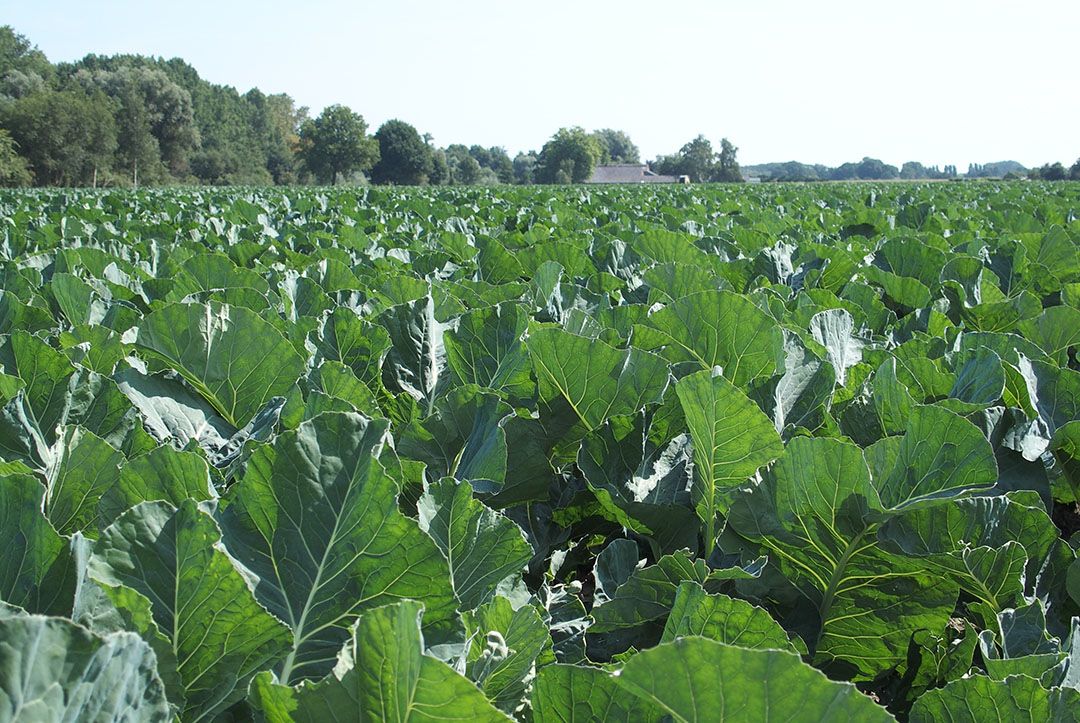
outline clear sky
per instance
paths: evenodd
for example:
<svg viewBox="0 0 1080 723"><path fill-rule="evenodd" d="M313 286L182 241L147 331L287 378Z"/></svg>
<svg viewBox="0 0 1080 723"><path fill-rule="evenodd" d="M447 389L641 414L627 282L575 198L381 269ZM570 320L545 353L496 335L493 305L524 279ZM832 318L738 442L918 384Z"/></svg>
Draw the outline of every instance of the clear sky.
<svg viewBox="0 0 1080 723"><path fill-rule="evenodd" d="M289 94L314 111L340 102L363 114L372 126L397 116L434 135L436 143L502 145L512 152L538 148L559 126L610 127L626 130L648 158L672 151L699 133L736 142L742 163L793 160L836 164L870 155L898 165L908 159L937 165L1015 159L1029 166L1059 160L1069 164L1080 155L1080 0L543 0L317 0L282 2L275 0L0 0L0 19L31 39L55 62L75 60L88 53L130 52L184 58L210 81Z"/></svg>

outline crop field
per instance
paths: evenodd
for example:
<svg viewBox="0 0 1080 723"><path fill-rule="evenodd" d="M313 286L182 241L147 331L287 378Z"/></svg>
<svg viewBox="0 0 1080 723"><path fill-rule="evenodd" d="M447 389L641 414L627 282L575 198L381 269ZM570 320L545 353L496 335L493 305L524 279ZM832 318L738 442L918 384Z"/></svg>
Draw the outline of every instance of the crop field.
<svg viewBox="0 0 1080 723"><path fill-rule="evenodd" d="M0 721L835 721L1075 721L1080 703L1080 183L967 183L881 185L242 190L3 191L0 205Z"/></svg>

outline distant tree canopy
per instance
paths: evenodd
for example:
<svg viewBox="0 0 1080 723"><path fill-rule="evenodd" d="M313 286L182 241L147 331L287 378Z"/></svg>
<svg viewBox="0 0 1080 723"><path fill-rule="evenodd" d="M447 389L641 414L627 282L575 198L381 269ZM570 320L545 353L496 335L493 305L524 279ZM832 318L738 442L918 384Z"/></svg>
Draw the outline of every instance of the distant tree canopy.
<svg viewBox="0 0 1080 723"><path fill-rule="evenodd" d="M98 175L108 170L117 147L117 132L108 98L100 92L88 94L77 89L37 91L14 102L5 114L4 123L38 183L54 185L90 185L96 183Z"/></svg>
<svg viewBox="0 0 1080 723"><path fill-rule="evenodd" d="M33 178L26 160L19 155L17 145L8 131L0 129L0 186L10 187L25 186L32 183Z"/></svg>
<svg viewBox="0 0 1080 723"><path fill-rule="evenodd" d="M477 145L469 146L468 152L478 163L482 169L488 169L494 176L497 183L513 183L514 177L513 164L505 149L500 147L491 147L487 148Z"/></svg>
<svg viewBox="0 0 1080 723"><path fill-rule="evenodd" d="M460 144L452 144L445 149L448 171L446 183L457 185L489 185L515 183L514 166L505 149L500 147L485 147L474 145L470 147Z"/></svg>
<svg viewBox="0 0 1080 723"><path fill-rule="evenodd" d="M737 161L737 153L738 149L726 138L722 138L721 143L721 149L717 161L717 165L714 169L714 175L713 180L721 182L742 182L743 179L739 165Z"/></svg>
<svg viewBox="0 0 1080 723"><path fill-rule="evenodd" d="M306 121L300 130L300 155L306 168L323 184L332 184L349 180L359 173L367 173L380 159L380 143L366 134L367 126L362 116L341 105L328 106L316 119Z"/></svg>
<svg viewBox="0 0 1080 723"><path fill-rule="evenodd" d="M793 161L786 162L761 164L743 167L743 171L749 176L760 178L761 180L783 182L805 182L826 180L831 169L825 166L817 164L812 165Z"/></svg>
<svg viewBox="0 0 1080 723"><path fill-rule="evenodd" d="M199 146L200 138L195 122L191 94L172 80L159 68L129 65L112 70L80 68L70 73L71 80L80 85L89 93L100 91L112 100L118 136L118 164L125 169L131 167L135 179L141 169L146 181L185 171L191 154Z"/></svg>
<svg viewBox="0 0 1080 723"><path fill-rule="evenodd" d="M661 174L679 176L686 175L694 182L742 182L742 175L737 159L737 148L726 138L722 139L720 153L715 151L710 141L703 135L699 135L681 147L676 154L661 156L654 162L654 169Z"/></svg>
<svg viewBox="0 0 1080 723"><path fill-rule="evenodd" d="M204 80L186 61L134 55L88 55L76 62L54 64L26 38L7 25L0 27L0 185L86 185L235 184L360 183L485 185L583 182L599 164L641 163L640 151L626 132L610 128L588 131L578 126L559 129L539 150L509 155L504 147L454 144L439 149L429 136L402 120L388 121L372 136L362 116L343 105L329 105L314 119L286 93L268 94L254 88L245 93ZM765 180L803 181L956 178L956 166L932 167L909 161L900 169L870 157L834 168L793 162L739 168L736 146L724 137L717 148L701 134L670 155L660 155L651 165L658 173L689 177L696 182L739 182L745 174ZM1057 162L1030 171L1014 161L969 165L967 177L1028 177L1051 180L1080 179L1080 161L1068 168Z"/></svg>
<svg viewBox="0 0 1080 723"><path fill-rule="evenodd" d="M299 127L306 118L306 109L297 107L287 95L266 95L255 89L245 94L201 80L195 69L178 59L169 60L131 55L103 56L89 55L79 61L54 66L29 41L9 27L0 27L0 126L11 135L16 150L39 184L85 183L114 184L171 183L295 183L311 176L303 170L299 154ZM57 122L50 124L46 111Z"/></svg>
<svg viewBox="0 0 1080 723"><path fill-rule="evenodd" d="M430 185L442 185L448 183L450 171L445 150L437 148L431 147L432 161L432 172L429 178ZM425 136L425 142L430 143Z"/></svg>
<svg viewBox="0 0 1080 723"><path fill-rule="evenodd" d="M594 135L589 134L581 127L561 128L543 147L539 155L536 172L536 180L541 183L581 183L589 178L603 153L600 143Z"/></svg>
<svg viewBox="0 0 1080 723"><path fill-rule="evenodd" d="M1027 174L1028 169L1018 162L1012 161L1000 161L982 164L969 164L967 173L965 175L969 178L1002 178L1010 174L1019 175Z"/></svg>
<svg viewBox="0 0 1080 723"><path fill-rule="evenodd" d="M514 182L520 184L531 184L536 182L535 174L538 163L538 155L534 152L525 153L520 151L513 160L512 164L514 175Z"/></svg>
<svg viewBox="0 0 1080 723"><path fill-rule="evenodd" d="M413 126L403 121L394 119L387 121L379 128L374 137L379 146L379 159L372 169L371 177L374 182L401 185L418 185L427 184L434 170L434 163L431 149Z"/></svg>
<svg viewBox="0 0 1080 723"><path fill-rule="evenodd" d="M56 73L53 66L42 52L32 45L28 39L18 34L9 26L2 26L0 30L0 98L18 98L39 90L54 82Z"/></svg>
<svg viewBox="0 0 1080 723"><path fill-rule="evenodd" d="M603 164L636 163L640 163L640 151L625 132L612 129L600 129L592 133L600 145L601 153L599 163Z"/></svg>
<svg viewBox="0 0 1080 723"><path fill-rule="evenodd" d="M933 166L927 167L920 163L912 161L909 161L904 163L899 172L899 178L906 180L937 180L949 178L956 176L956 167L947 165L942 171L938 166Z"/></svg>
<svg viewBox="0 0 1080 723"><path fill-rule="evenodd" d="M867 157L858 162L845 163L837 167L830 167L818 164L812 165L795 162L762 164L747 166L742 169L747 175L766 181L789 182L829 181L834 180L887 180L891 179L918 180L948 179L958 177L957 169L955 165L935 166L927 166L913 161L905 162L899 170L894 166L877 159Z"/></svg>
<svg viewBox="0 0 1080 723"><path fill-rule="evenodd" d="M447 183L453 185L473 185L478 183L482 170L477 160L470 155L468 147L458 144L454 144L447 147L445 151L448 170Z"/></svg>
<svg viewBox="0 0 1080 723"><path fill-rule="evenodd" d="M1047 163L1040 167L1031 169L1028 174L1030 179L1039 180L1055 181L1070 180L1080 180L1080 159L1071 169L1065 167L1061 162Z"/></svg>
<svg viewBox="0 0 1080 723"><path fill-rule="evenodd" d="M887 164L880 160L868 157L864 157L861 161L854 163L845 163L835 169L832 175L832 180L886 180L899 178L899 170L894 166Z"/></svg>

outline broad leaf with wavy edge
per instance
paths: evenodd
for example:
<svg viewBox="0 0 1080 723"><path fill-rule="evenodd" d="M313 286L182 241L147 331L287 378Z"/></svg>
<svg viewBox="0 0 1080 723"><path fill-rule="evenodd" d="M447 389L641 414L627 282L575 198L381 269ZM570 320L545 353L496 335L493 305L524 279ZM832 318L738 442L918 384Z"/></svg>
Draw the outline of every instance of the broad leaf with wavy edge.
<svg viewBox="0 0 1080 723"><path fill-rule="evenodd" d="M157 633L171 645L186 702L181 717L191 721L210 720L243 696L249 678L279 660L289 648L289 630L257 603L246 579L220 545L220 532L213 519L189 499L176 509L166 502L146 502L133 507L102 533L95 544L88 568L91 578L101 584L114 604L138 616L148 598Z"/></svg>
<svg viewBox="0 0 1080 723"><path fill-rule="evenodd" d="M923 406L917 408L909 419L905 434L897 443L895 438L887 438L876 443L867 450L867 458L875 474L875 485L883 505L889 509L909 509L943 499L957 497L978 489L987 489L997 484L998 470L992 447L977 426L956 414L937 406Z"/></svg>
<svg viewBox="0 0 1080 723"><path fill-rule="evenodd" d="M800 652L790 641L786 632L766 611L743 600L720 594L709 594L697 582L685 581L679 585L660 643L668 642L681 637L698 636L708 638L725 644L756 649L774 649Z"/></svg>
<svg viewBox="0 0 1080 723"><path fill-rule="evenodd" d="M102 496L118 483L120 476L120 467L124 460L124 456L99 437L81 427L67 427L54 447L55 464L47 470L47 490L45 502L46 515L60 533L65 534L82 531L89 537L97 537L97 508Z"/></svg>
<svg viewBox="0 0 1080 723"><path fill-rule="evenodd" d="M758 577L767 559L759 558L743 567L710 569L704 560L692 558L685 550L659 558L656 564L634 570L616 589L613 598L593 607L592 614L595 621L589 632L599 633L634 627L647 623L664 619L671 612L680 584L687 580L705 586L711 583L729 580L748 580Z"/></svg>
<svg viewBox="0 0 1080 723"><path fill-rule="evenodd" d="M606 518L638 534L646 535L665 553L685 548L698 549L699 521L691 503L690 491L693 468L693 447L688 434L682 433L663 443L650 437L652 414L647 410L641 413L609 419L598 429L585 436L577 453L577 465Z"/></svg>
<svg viewBox="0 0 1080 723"><path fill-rule="evenodd" d="M675 386L694 445L695 470L692 491L696 509L705 527L704 533L706 557L714 547L717 515L727 512L728 504L726 496L730 490L743 484L761 468L776 459L785 450L772 422L745 394L723 377L713 375L711 371L701 371L683 378Z"/></svg>
<svg viewBox="0 0 1080 723"><path fill-rule="evenodd" d="M538 666L554 663L552 640L547 625L535 605L527 604L515 609L507 598L500 596L464 616L471 641L466 654L466 675L480 687L496 707L511 715L519 707Z"/></svg>
<svg viewBox="0 0 1080 723"><path fill-rule="evenodd" d="M954 681L942 688L926 692L916 700L909 717L910 723L983 723L989 720L1008 721L1012 723L1075 723L1080 709L1080 691L1068 688L1044 689L1036 679L1024 676L1013 676L1000 682L981 675Z"/></svg>
<svg viewBox="0 0 1080 723"><path fill-rule="evenodd" d="M435 401L449 382L446 352L442 337L449 326L436 319L434 302L431 295L422 298L393 306L379 315L378 322L389 334L390 346L382 365L382 379L387 388L395 392L405 392L422 404L426 415L432 414Z"/></svg>
<svg viewBox="0 0 1080 723"><path fill-rule="evenodd" d="M387 721L397 723L453 720L504 723L510 719L491 705L476 686L444 663L422 653L423 643L419 624L423 609L419 602L405 601L365 612L358 620L352 639L343 651L333 673L317 683L306 682L291 688L277 684L268 673L261 673L252 683L250 701L269 723L324 723L329 720L348 720L360 723Z"/></svg>
<svg viewBox="0 0 1080 723"><path fill-rule="evenodd" d="M226 496L219 516L226 548L256 576L255 594L261 603L288 626L292 634L279 675L284 683L324 675L332 666L339 649L348 640L348 627L362 611L405 597L423 599L427 606L427 625L446 625L454 613L454 599L446 560L433 541L397 509L397 484L377 461L387 437L387 420L371 420L354 413L324 413L283 435L251 456L245 476Z"/></svg>
<svg viewBox="0 0 1080 723"><path fill-rule="evenodd" d="M455 593L463 610L471 610L491 599L497 586L509 576L522 572L533 555L533 551L520 527L511 520L473 499L471 486L466 482L458 482L451 478L445 478L429 487L418 503L419 525L434 540L448 561Z"/></svg>
<svg viewBox="0 0 1080 723"><path fill-rule="evenodd" d="M589 431L596 430L609 416L633 414L648 404L660 401L668 382L668 365L662 358L636 348L620 350L600 341L580 336L555 328L543 328L530 333L527 343L538 379L541 399L548 400L561 395Z"/></svg>
<svg viewBox="0 0 1080 723"><path fill-rule="evenodd" d="M156 669L156 658L147 643L133 633L122 632L100 637L67 620L30 615L15 615L10 617L0 616L0 719L20 723L39 723L43 721L144 721L168 720L172 714Z"/></svg>
<svg viewBox="0 0 1080 723"><path fill-rule="evenodd" d="M535 385L530 376L530 363L528 353L522 339L528 324L528 316L520 306L510 301L495 306L471 311L460 318L457 328L446 335L445 341L448 363L456 378L463 384L473 384L492 389L511 398L528 398L534 393Z"/></svg>
<svg viewBox="0 0 1080 723"><path fill-rule="evenodd" d="M851 684L831 681L824 674L801 661L798 655L780 650L754 650L726 645L709 639L692 637L662 644L634 655L615 678L617 685L627 693L663 710L676 721L756 721L824 720L893 721L892 716Z"/></svg>
<svg viewBox="0 0 1080 723"><path fill-rule="evenodd" d="M817 639L810 645L818 662L825 663L838 659L851 666L857 679L868 679L904 661L911 634L920 629L943 630L959 593L956 583L928 570L922 562L884 551L877 541L878 528L887 513L881 506L861 449L852 443L833 439L796 437L759 487L738 496L730 511L729 524L742 536L757 542L776 560L784 574L816 608L821 623Z"/></svg>
<svg viewBox="0 0 1080 723"><path fill-rule="evenodd" d="M235 428L244 427L273 396L285 396L304 370L305 362L276 328L253 311L240 307L212 303L204 305L170 304L146 316L139 325L136 346L142 351L163 361L180 374Z"/></svg>
<svg viewBox="0 0 1080 723"><path fill-rule="evenodd" d="M0 566L0 600L36 613L62 615L70 613L75 586L74 563L65 540L56 531L42 512L45 489L33 476L23 474L0 476L0 538L5 544L3 562Z"/></svg>
<svg viewBox="0 0 1080 723"><path fill-rule="evenodd" d="M488 492L500 489L506 481L507 458L508 452L505 432L501 423L515 411L496 395L471 385L465 385L454 389L435 403L433 414L423 421L415 420L400 435L397 446L400 455L427 463L431 478L449 476L459 480L469 480L476 489Z"/></svg>
<svg viewBox="0 0 1080 723"><path fill-rule="evenodd" d="M0 365L7 374L17 375L21 383L18 389L9 387L13 395L0 409L0 456L8 460L21 460L45 475L58 463L58 439L65 426L79 425L119 449L130 442L139 416L111 379L72 365L62 354L37 337L18 330L0 345Z"/></svg>
<svg viewBox="0 0 1080 723"><path fill-rule="evenodd" d="M314 350L316 360L324 359L339 362L349 367L361 381L374 391L381 383L380 376L383 362L391 346L390 336L385 328L361 318L351 309L339 307L325 317L317 329L309 334L305 345Z"/></svg>
<svg viewBox="0 0 1080 723"><path fill-rule="evenodd" d="M161 445L122 464L118 482L105 491L97 505L98 525L103 529L113 522L122 513L140 502L162 500L178 506L186 499L201 501L212 499L217 496L211 481L208 462L200 455L190 451L180 451L168 445Z"/></svg>
<svg viewBox="0 0 1080 723"><path fill-rule="evenodd" d="M837 382L842 386L845 384L847 370L860 362L862 358L862 351L865 343L854 334L854 321L850 313L844 309L828 309L814 315L811 320L810 331L813 338L826 349L828 361L834 369Z"/></svg>
<svg viewBox="0 0 1080 723"><path fill-rule="evenodd" d="M708 291L685 296L649 316L647 325L635 326L633 343L647 349L663 348L665 356L671 361L695 361L705 368L722 367L724 376L740 387L757 378L770 376L783 361L783 335L779 324L745 296L726 291Z"/></svg>
<svg viewBox="0 0 1080 723"><path fill-rule="evenodd" d="M572 665L557 664L544 667L539 672L534 687L532 702L536 721L553 721L559 723L594 723L599 720L608 723L659 723L665 714L661 709L633 696L628 696L609 673L601 669Z"/></svg>
<svg viewBox="0 0 1080 723"><path fill-rule="evenodd" d="M908 512L889 520L881 530L880 537L884 545L908 557L919 558L927 567L952 577L986 609L979 610L985 617L1021 603L1025 579L1033 584L1043 563L1060 534L1035 493L1013 493L1008 495L964 499Z"/></svg>

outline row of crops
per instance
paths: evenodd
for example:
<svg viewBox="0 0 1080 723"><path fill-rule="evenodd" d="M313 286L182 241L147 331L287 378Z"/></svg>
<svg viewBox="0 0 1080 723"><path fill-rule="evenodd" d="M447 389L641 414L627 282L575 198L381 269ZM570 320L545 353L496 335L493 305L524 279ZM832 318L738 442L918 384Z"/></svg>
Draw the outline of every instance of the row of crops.
<svg viewBox="0 0 1080 723"><path fill-rule="evenodd" d="M625 720L1076 720L1080 708L1080 186L1064 184L896 184L799 187L5 192L0 200L0 721Z"/></svg>

